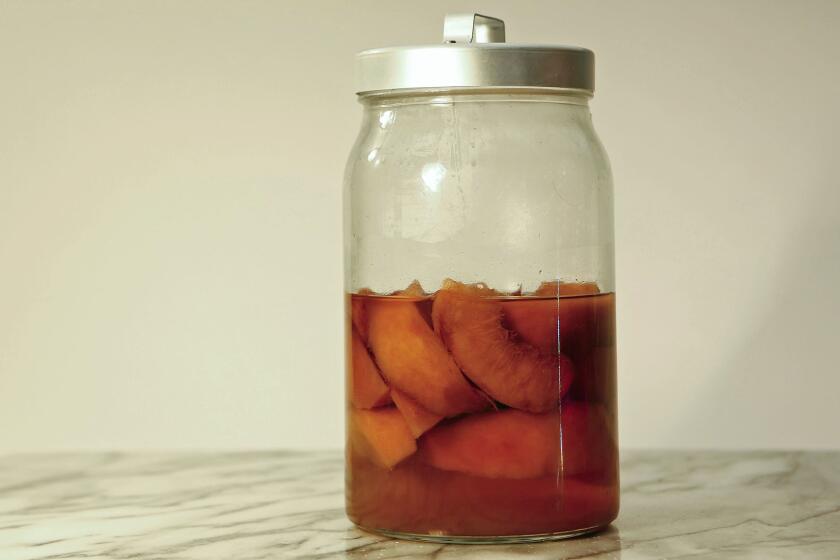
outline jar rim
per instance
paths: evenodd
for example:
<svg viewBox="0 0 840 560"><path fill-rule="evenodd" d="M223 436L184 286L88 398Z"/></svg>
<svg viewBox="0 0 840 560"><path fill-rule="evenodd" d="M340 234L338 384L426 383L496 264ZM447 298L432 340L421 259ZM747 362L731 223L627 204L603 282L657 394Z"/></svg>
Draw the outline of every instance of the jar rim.
<svg viewBox="0 0 840 560"><path fill-rule="evenodd" d="M588 107L591 94L580 90L566 90L547 88L448 88L450 89L402 90L391 90L358 95L357 100L365 106L380 107L411 105L447 105L459 103L556 103Z"/></svg>

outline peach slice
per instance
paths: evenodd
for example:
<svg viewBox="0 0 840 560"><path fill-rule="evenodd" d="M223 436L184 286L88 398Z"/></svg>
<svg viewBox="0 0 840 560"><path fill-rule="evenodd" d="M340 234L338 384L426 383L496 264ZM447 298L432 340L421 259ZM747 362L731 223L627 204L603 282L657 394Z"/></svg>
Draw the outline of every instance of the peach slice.
<svg viewBox="0 0 840 560"><path fill-rule="evenodd" d="M357 408L368 409L386 405L391 402L388 387L383 380L379 371L357 331L353 327L351 338L351 375L349 379L349 391L351 403Z"/></svg>
<svg viewBox="0 0 840 560"><path fill-rule="evenodd" d="M418 280L413 280L406 289L397 292L397 295L408 297L413 297L420 298L425 297L428 295L422 287Z"/></svg>
<svg viewBox="0 0 840 560"><path fill-rule="evenodd" d="M374 294L370 289L362 289L356 294L351 294L351 319L353 326L358 332L363 342L367 343L368 335L367 316L364 296Z"/></svg>
<svg viewBox="0 0 840 560"><path fill-rule="evenodd" d="M510 328L517 333L522 340L535 347L545 354L553 354L558 352L558 322L559 313L557 300L535 299L525 298L517 301L506 301L502 303L504 317Z"/></svg>
<svg viewBox="0 0 840 560"><path fill-rule="evenodd" d="M505 313L509 324L523 339L546 353L562 352L568 355L578 343L591 344L588 338L594 335L588 330L593 320L594 298L577 298L568 296L596 295L600 292L597 284L593 282L571 283L554 281L542 283L531 295L553 299L527 299L514 305L506 306Z"/></svg>
<svg viewBox="0 0 840 560"><path fill-rule="evenodd" d="M532 414L512 409L473 415L436 427L425 434L419 441L418 459L439 469L466 473L481 477L522 479L548 476L611 472L616 462L616 445L613 431L603 407L573 402L563 402L560 411L541 414Z"/></svg>
<svg viewBox="0 0 840 560"><path fill-rule="evenodd" d="M486 409L489 403L466 379L440 340L423 317L417 305L411 300L372 298L367 303L369 343L376 361L389 385L403 392L432 413L447 417Z"/></svg>
<svg viewBox="0 0 840 560"><path fill-rule="evenodd" d="M564 475L594 474L606 476L607 480L616 480L618 475L616 469L618 463L617 430L614 417L604 405L568 401L561 404L562 452L560 463Z"/></svg>
<svg viewBox="0 0 840 560"><path fill-rule="evenodd" d="M614 345L615 321L615 294L601 294L596 296L586 297L565 297L546 299L527 298L515 301L507 301L503 303L505 318L509 326L525 341L547 354L561 352L577 359L577 350L586 349L594 345Z"/></svg>
<svg viewBox="0 0 840 560"><path fill-rule="evenodd" d="M394 293L394 295L414 301L421 315L430 327L431 325L431 314L432 300L429 294L425 291L417 280L413 280L406 289Z"/></svg>
<svg viewBox="0 0 840 560"><path fill-rule="evenodd" d="M538 288L532 294L536 296L564 296L587 295L593 295L601 292L596 282L565 282L557 280L556 281L542 282Z"/></svg>
<svg viewBox="0 0 840 560"><path fill-rule="evenodd" d="M450 279L437 294L433 306L432 316L434 327L467 377L491 397L508 406L532 412L546 412L556 408L560 400L570 386L574 373L572 362L565 356L556 352L544 353L534 346L519 339L503 325L503 308L501 302L487 297L491 292L488 288L461 284Z"/></svg>
<svg viewBox="0 0 840 560"><path fill-rule="evenodd" d="M422 407L406 394L394 389L391 395L396 406L403 415L414 437L418 438L425 432L442 420L442 416L433 413Z"/></svg>
<svg viewBox="0 0 840 560"><path fill-rule="evenodd" d="M543 354L554 354L558 352L569 353L576 342L585 342L586 337L591 335L587 329L591 324L591 298L558 298L553 299L528 299L503 303L504 315L507 323L524 341L540 350Z"/></svg>
<svg viewBox="0 0 840 560"><path fill-rule="evenodd" d="M468 535L523 535L569 531L606 524L616 516L619 498L617 481L607 483L573 477L547 476L529 479L512 479L477 477L464 473L436 469L417 460L417 455L410 457L392 471L377 466L363 456L351 453L348 457L347 496L347 513L352 521L364 527L386 527L391 530L419 534Z"/></svg>
<svg viewBox="0 0 840 560"><path fill-rule="evenodd" d="M390 469L417 450L415 439L401 413L394 407L366 410L350 409L350 440L352 448L360 451L369 457L378 465Z"/></svg>
<svg viewBox="0 0 840 560"><path fill-rule="evenodd" d="M557 471L560 436L560 418L557 413L533 414L513 409L473 415L439 426L427 433L420 441L420 457L424 462L443 470L469 473L477 476L497 478L537 478Z"/></svg>

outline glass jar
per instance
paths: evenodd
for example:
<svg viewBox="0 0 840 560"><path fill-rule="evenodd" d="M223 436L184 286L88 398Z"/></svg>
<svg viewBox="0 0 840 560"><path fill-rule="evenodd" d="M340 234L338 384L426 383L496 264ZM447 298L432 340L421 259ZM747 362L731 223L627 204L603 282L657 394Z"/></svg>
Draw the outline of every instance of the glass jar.
<svg viewBox="0 0 840 560"><path fill-rule="evenodd" d="M592 52L568 47L530 47L505 44L503 23L493 18L473 14L446 17L444 45L367 51L359 55L359 98L364 108L362 127L348 161L345 189L345 287L347 294L347 405L346 492L348 517L363 529L397 537L450 542L531 541L567 537L604 528L617 516L619 498L616 399L613 197L608 158L592 126L588 100L592 94Z"/></svg>

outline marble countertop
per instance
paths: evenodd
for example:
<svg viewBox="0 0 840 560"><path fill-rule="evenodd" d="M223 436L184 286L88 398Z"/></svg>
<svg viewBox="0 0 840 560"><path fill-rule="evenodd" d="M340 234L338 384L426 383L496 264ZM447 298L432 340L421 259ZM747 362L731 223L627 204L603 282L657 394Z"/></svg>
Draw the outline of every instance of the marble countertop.
<svg viewBox="0 0 840 560"><path fill-rule="evenodd" d="M520 558L551 559L744 558L767 559L840 559L840 453L792 452L625 452L622 463L622 511L612 528L593 537L530 545L456 546L386 540L354 529L344 516L342 458L340 452L207 453L203 454L54 454L0 456L0 560L76 558L95 559L341 559L479 559Z"/></svg>

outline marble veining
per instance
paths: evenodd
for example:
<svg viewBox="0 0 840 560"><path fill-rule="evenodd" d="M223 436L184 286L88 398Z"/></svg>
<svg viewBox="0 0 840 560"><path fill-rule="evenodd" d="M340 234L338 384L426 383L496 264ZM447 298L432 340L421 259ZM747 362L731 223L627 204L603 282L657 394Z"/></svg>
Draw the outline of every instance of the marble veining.
<svg viewBox="0 0 840 560"><path fill-rule="evenodd" d="M41 454L0 456L0 560L40 560L64 558L161 560L214 559L392 559L423 560L528 558L553 560L587 558L632 560L653 558L776 559L840 559L840 452L624 452L622 464L622 511L612 528L593 537L530 545L456 546L386 540L354 529L344 516L341 452L292 452L144 454Z"/></svg>

